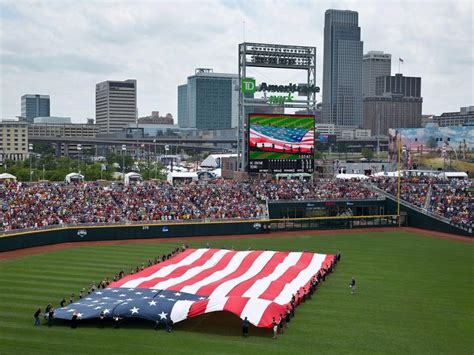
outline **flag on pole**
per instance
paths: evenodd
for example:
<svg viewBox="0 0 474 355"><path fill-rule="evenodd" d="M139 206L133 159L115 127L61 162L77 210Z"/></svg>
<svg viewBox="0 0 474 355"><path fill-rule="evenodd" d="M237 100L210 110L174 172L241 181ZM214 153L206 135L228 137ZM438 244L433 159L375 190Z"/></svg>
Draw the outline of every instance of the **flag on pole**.
<svg viewBox="0 0 474 355"><path fill-rule="evenodd" d="M109 288L98 290L85 298L55 311L55 318L70 320L74 313L82 319L98 318L102 312L105 317L139 318L162 322L171 322L176 323L202 314L219 311L228 311L243 319L247 317L250 323L258 327L272 327L272 317L279 320L279 315L285 313L286 307L297 292L303 292L303 288L309 289L309 284L315 275L323 269L328 269L335 257L334 255L318 254L306 252L244 251L205 249L189 249L163 262L149 267L140 272L125 277L111 284Z"/></svg>
<svg viewBox="0 0 474 355"><path fill-rule="evenodd" d="M403 59L399 57L399 61L400 63L404 63L404 60Z"/></svg>

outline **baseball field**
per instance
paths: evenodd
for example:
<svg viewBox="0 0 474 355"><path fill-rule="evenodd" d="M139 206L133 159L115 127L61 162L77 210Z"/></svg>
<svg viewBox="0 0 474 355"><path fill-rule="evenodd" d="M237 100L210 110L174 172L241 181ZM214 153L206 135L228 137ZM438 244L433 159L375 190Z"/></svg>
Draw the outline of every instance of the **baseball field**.
<svg viewBox="0 0 474 355"><path fill-rule="evenodd" d="M55 323L51 328L46 325L34 327L33 313L39 307L44 308L50 301L57 308L61 299L107 276L111 277L123 268L127 270L161 254L166 253L183 242L143 242L128 244L89 245L3 259L0 263L0 354L99 354L214 353L259 354L282 353L417 353L473 354L474 348L474 250L471 242L431 237L417 232L393 229L374 232L312 234L308 232L258 238L195 239L186 241L191 247L202 247L208 243L215 248L260 249L291 251L306 250L323 253L334 253L341 249L342 259L335 271L317 291L313 299L301 305L285 333L273 340L269 329L250 328L250 337L242 339L239 318L222 312L191 319L175 325L171 333L153 330L151 322L127 322L119 329L114 329L110 323L100 330L94 322L80 324L78 329L72 329L65 324ZM352 295L348 286L351 276L357 279L357 293Z"/></svg>

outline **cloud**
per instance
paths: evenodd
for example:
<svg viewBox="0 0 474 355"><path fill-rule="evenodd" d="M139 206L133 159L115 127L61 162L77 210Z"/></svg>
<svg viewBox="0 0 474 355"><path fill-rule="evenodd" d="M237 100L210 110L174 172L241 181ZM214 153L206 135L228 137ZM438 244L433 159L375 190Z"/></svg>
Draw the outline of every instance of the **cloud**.
<svg viewBox="0 0 474 355"><path fill-rule="evenodd" d="M0 54L0 60L2 65L26 74L29 72L60 72L67 73L70 71L77 71L85 73L95 73L108 74L113 73L118 69L117 65L90 56L70 54L58 55L34 55Z"/></svg>
<svg viewBox="0 0 474 355"><path fill-rule="evenodd" d="M224 0L220 1L59 1L35 2L5 0L0 3L0 68L1 90L0 97L1 117L7 118L19 115L21 94L35 92L49 94L52 100L52 114L70 116L78 121L95 115L95 83L105 80L134 78L138 80L138 101L139 113L144 115L153 110L177 114L177 85L182 84L199 67L214 68L215 72L237 72L237 44L243 41L245 24L245 37L247 41L317 46L317 84L322 86L324 10L331 8L358 10L365 52L369 50L383 50L393 55L392 72L398 71L397 57L405 58L402 70L405 75L422 76L423 112L438 114L444 111L454 111L473 102L473 42L472 3L468 1L379 1L375 0L355 1L311 1L307 0L253 1ZM251 73L259 80L277 83L296 82L304 79L304 73L258 69Z"/></svg>

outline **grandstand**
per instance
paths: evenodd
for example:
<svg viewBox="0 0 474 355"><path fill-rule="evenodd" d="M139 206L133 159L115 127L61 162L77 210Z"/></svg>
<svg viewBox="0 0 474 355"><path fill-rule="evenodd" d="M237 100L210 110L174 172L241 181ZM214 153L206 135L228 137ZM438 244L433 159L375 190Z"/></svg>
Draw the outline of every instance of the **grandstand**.
<svg viewBox="0 0 474 355"><path fill-rule="evenodd" d="M164 224L193 222L264 221L299 219L313 220L318 219L372 217L370 225L392 225L392 218L380 223L378 216L392 216L398 213L393 203L397 195L397 179L393 177L379 176L366 180L321 179L312 181L284 179L278 180L252 180L243 182L217 179L204 183L194 183L174 186L166 182L147 182L129 185L117 184L104 185L90 182L79 182L75 184L53 183L40 183L32 184L12 182L4 182L0 191L0 233L9 234L20 231L98 225ZM420 212L430 218L436 219L447 225L445 231L453 231L472 236L473 216L472 180L456 179L449 180L435 176L406 176L401 179L402 224L417 226L417 218L410 218L410 211ZM306 228L332 228L349 225L345 222L341 224L328 223L306 224ZM268 229L281 229L281 223L270 223ZM285 223L285 229L291 228L295 223ZM360 227L364 223L355 223Z"/></svg>

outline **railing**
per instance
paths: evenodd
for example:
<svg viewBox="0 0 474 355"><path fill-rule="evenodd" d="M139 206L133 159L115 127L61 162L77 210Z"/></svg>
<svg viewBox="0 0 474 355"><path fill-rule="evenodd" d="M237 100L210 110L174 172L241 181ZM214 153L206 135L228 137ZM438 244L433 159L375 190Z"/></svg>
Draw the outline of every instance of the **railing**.
<svg viewBox="0 0 474 355"><path fill-rule="evenodd" d="M201 223L223 223L240 222L261 221L268 220L268 216L266 215L249 218L222 218L218 219L212 218L178 220L155 220L133 221L103 222L78 223L62 224L57 224L39 227L16 229L5 231L0 231L0 237L21 233L38 232L52 230L70 229L74 228L77 229L94 227L115 226L140 226L145 225L154 226L158 226L174 224Z"/></svg>
<svg viewBox="0 0 474 355"><path fill-rule="evenodd" d="M270 204L275 203L291 203L306 202L310 203L317 202L344 202L363 201L372 202L377 201L381 201L385 200L385 196L376 196L378 197L364 198L357 198L353 199L349 198L342 198L320 199L307 199L295 200L297 199L287 200L282 199L280 200L273 200L269 201Z"/></svg>

